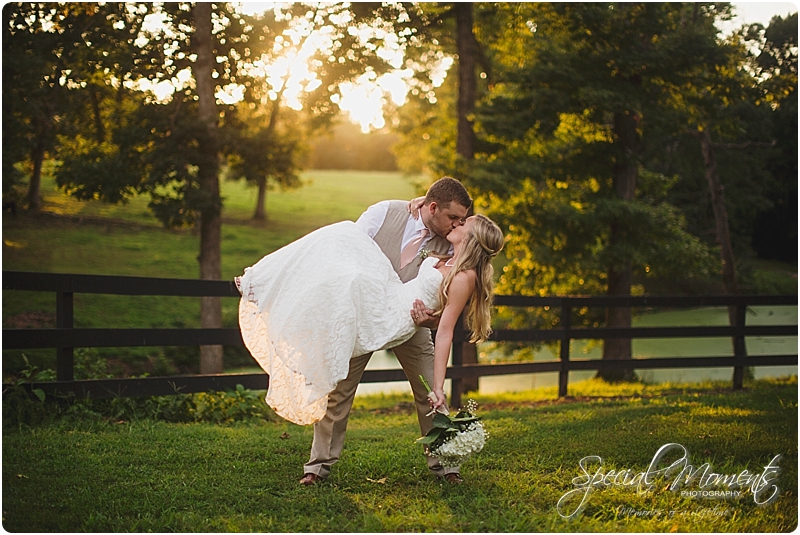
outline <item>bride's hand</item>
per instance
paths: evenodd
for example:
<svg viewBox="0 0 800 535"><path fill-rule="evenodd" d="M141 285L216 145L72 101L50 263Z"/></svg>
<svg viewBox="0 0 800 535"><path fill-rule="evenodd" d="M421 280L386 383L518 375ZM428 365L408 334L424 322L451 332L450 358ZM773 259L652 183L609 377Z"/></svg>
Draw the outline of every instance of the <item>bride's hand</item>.
<svg viewBox="0 0 800 535"><path fill-rule="evenodd" d="M413 302L411 313L412 319L417 326L422 327L426 327L430 329L437 329L440 318L433 316L434 312L433 310L427 308L421 300L418 299Z"/></svg>
<svg viewBox="0 0 800 535"><path fill-rule="evenodd" d="M440 389L435 389L431 392L436 396L437 399L434 403L433 399L429 398L433 410L439 412L440 408L445 410L441 411L444 412L447 410L446 403L446 397L444 391Z"/></svg>
<svg viewBox="0 0 800 535"><path fill-rule="evenodd" d="M411 215L414 220L419 219L420 215L420 209L424 203L425 197L419 197L410 201L407 205L407 210Z"/></svg>

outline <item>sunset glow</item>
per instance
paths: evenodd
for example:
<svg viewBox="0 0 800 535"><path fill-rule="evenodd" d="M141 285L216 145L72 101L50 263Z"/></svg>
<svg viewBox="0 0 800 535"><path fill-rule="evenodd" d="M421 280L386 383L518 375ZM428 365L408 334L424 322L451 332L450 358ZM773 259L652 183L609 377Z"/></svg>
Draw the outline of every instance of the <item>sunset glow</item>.
<svg viewBox="0 0 800 535"><path fill-rule="evenodd" d="M378 37L382 43L374 52L394 69L381 75L369 70L351 82L345 82L340 85L338 94L331 99L345 114L349 120L359 125L364 133L385 127L384 110L387 105L401 106L406 102L413 71L409 68L403 68L405 57L403 48L396 35L365 25L353 25L348 28L348 33L365 41L372 37ZM274 100L280 96L283 105L296 110L302 109L303 95L318 88L321 83L310 63L316 51L333 49L332 27L312 28L308 20L300 19L276 39L272 58L261 58L244 67L250 76L264 79L264 98ZM195 84L189 68L177 72L173 77L159 80L143 80L126 83L130 87L148 92L157 102L168 102L174 93ZM142 46L152 39L170 32L164 13L155 12L146 16L142 34L137 40ZM450 56L439 55L429 76L433 87L440 86L454 60ZM237 84L229 84L217 90L216 97L223 104L235 104L243 99L245 87ZM282 4L269 2L242 2L239 7L246 14L256 14L280 8ZM435 95L430 91L425 96L435 102Z"/></svg>

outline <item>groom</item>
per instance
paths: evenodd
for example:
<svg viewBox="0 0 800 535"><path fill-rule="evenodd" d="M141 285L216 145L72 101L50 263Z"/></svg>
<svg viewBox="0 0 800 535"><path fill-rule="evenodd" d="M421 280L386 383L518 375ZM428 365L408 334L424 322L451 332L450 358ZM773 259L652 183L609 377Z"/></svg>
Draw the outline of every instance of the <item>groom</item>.
<svg viewBox="0 0 800 535"><path fill-rule="evenodd" d="M451 245L445 238L451 230L463 224L473 200L459 181L445 176L429 188L417 219L411 218L405 201L383 201L368 208L356 222L379 245L404 283L417 276L425 251L445 255L452 252ZM304 466L304 476L300 481L300 485L313 485L328 477L332 465L339 460L343 447L347 423L357 388L370 357L371 353L350 359L349 374L328 397L327 411L323 419L314 424L314 437L309 461ZM432 428L432 418L426 415L430 410L426 389L418 377L422 374L431 385L433 381L434 348L429 327L420 327L411 339L392 349L411 384L422 436ZM428 466L433 473L451 483L462 482L458 467L442 467L436 458L427 457Z"/></svg>

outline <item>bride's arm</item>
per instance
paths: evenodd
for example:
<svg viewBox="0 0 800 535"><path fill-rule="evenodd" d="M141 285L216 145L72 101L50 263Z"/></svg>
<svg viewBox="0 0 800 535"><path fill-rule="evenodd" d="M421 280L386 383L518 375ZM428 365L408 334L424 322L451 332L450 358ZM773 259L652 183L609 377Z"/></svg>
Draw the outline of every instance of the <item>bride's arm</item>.
<svg viewBox="0 0 800 535"><path fill-rule="evenodd" d="M409 201L406 208L407 210L416 221L420 216L420 210L424 203L425 197L426 196L422 196Z"/></svg>
<svg viewBox="0 0 800 535"><path fill-rule="evenodd" d="M447 363L449 359L455 326L475 286L475 272L470 270L458 273L453 279L448 290L449 297L447 306L443 310L436 333L434 357L434 381L432 387L438 401L434 404L434 410L445 404L444 385Z"/></svg>

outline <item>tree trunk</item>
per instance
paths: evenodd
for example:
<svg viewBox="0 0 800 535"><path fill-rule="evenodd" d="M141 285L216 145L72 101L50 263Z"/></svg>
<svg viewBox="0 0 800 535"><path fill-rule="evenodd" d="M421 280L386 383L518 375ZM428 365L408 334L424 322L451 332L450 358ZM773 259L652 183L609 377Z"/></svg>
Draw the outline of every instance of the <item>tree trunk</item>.
<svg viewBox="0 0 800 535"><path fill-rule="evenodd" d="M198 136L201 152L206 158L198 165L198 178L204 201L200 211L200 278L204 280L219 280L221 276L221 205L219 181L219 148L217 128L218 113L214 93L215 84L212 76L214 61L211 10L211 3L197 2L194 8L195 32L193 39L197 56L194 73L198 97L198 115L202 126ZM201 328L222 328L221 297L202 297L201 302ZM200 369L202 374L222 373L223 369L223 346L201 346Z"/></svg>
<svg viewBox="0 0 800 535"><path fill-rule="evenodd" d="M456 153L467 160L472 160L474 156L474 135L473 126L469 116L473 113L475 105L477 81L475 72L476 66L476 42L473 32L473 25L472 2L459 2L454 4L456 19L456 46L458 57L458 69L457 134Z"/></svg>
<svg viewBox="0 0 800 535"><path fill-rule="evenodd" d="M94 118L96 139L98 143L102 143L105 139L105 131L97 88L93 85L90 85L90 92L92 107Z"/></svg>
<svg viewBox="0 0 800 535"><path fill-rule="evenodd" d="M45 145L40 133L40 137L35 146L31 154L33 168L28 187L27 197L28 209L33 212L40 212L42 208L41 189L41 178L44 156L45 158Z"/></svg>
<svg viewBox="0 0 800 535"><path fill-rule="evenodd" d="M49 97L43 104L40 115L34 119L36 126L36 143L31 152L31 159L33 168L27 194L28 209L33 212L40 212L42 208L41 187L41 179L43 164L47 150L52 146L52 142L54 118L58 92L60 87L57 82L50 86ZM53 80L59 80L62 70L56 67L53 73Z"/></svg>
<svg viewBox="0 0 800 535"><path fill-rule="evenodd" d="M734 295L738 293L738 287L736 279L735 262L730 236L728 217L725 204L724 189L720 181L715 154L708 129L704 129L698 133L704 162L705 172L709 187L713 212L715 220L716 234L716 241L720 245L724 287L727 294ZM735 316L731 316L731 325L735 320Z"/></svg>
<svg viewBox="0 0 800 535"><path fill-rule="evenodd" d="M261 177L258 182L258 193L255 213L254 214L253 219L257 220L262 221L266 220L266 207L265 209L267 190L267 177Z"/></svg>
<svg viewBox="0 0 800 535"><path fill-rule="evenodd" d="M472 3L466 2L454 3L456 19L456 45L458 57L458 73L457 130L456 151L464 160L471 161L474 157L474 137L473 124L469 117L473 113L475 105L477 84L476 75L476 65L477 45L473 30L473 24ZM476 345L465 341L462 345L462 363L473 364L478 362ZM478 378L463 378L462 383L462 393L477 391L479 387Z"/></svg>
<svg viewBox="0 0 800 535"><path fill-rule="evenodd" d="M620 145L620 156L613 170L616 197L625 201L633 201L635 194L640 142L635 118L631 113L617 112L614 115L614 132ZM632 280L632 266L630 262L609 266L607 273L607 296L630 296ZM604 340L602 360L612 361L632 358L631 339L617 338ZM627 307L609 307L606 311L606 327L627 328L631 327L631 310ZM627 235L627 223L623 221L612 221L610 230L609 247L616 248L625 242ZM597 374L598 378L611 382L632 380L636 377L633 370L622 370L600 369Z"/></svg>
<svg viewBox="0 0 800 535"><path fill-rule="evenodd" d="M725 204L724 191L719 176L714 149L708 128L704 128L695 135L699 140L704 161L705 173L709 187L716 230L716 240L720 247L723 276L723 283L726 294L733 295L738 294L738 286L736 278L735 261L730 235L727 211ZM751 379L755 376L752 367L734 369L734 383L740 382L744 377ZM728 306L729 323L732 327L737 325L737 311L735 306ZM734 354L745 353L744 340L739 341L744 346L737 352L737 338L733 337L732 342ZM741 374L737 380L737 370Z"/></svg>
<svg viewBox="0 0 800 535"><path fill-rule="evenodd" d="M266 205L267 189L269 177L265 176L258 178L258 193L255 212L252 219L263 221L267 219L266 210ZM268 139L271 140L276 128L279 119L280 105L285 90L287 85L285 81L272 104L269 122L267 126Z"/></svg>

